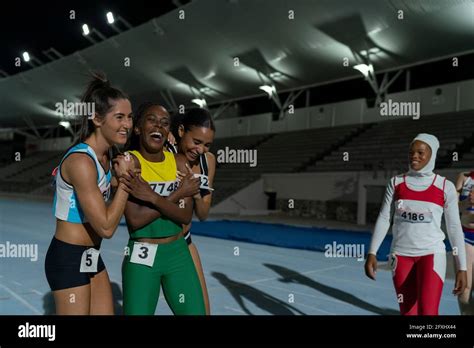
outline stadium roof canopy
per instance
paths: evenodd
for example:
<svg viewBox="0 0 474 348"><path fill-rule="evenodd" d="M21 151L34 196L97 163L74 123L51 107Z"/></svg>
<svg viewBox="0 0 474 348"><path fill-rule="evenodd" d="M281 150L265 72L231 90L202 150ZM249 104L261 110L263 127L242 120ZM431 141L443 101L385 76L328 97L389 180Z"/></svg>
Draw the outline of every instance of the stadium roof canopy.
<svg viewBox="0 0 474 348"><path fill-rule="evenodd" d="M26 115L37 125L57 124L61 117L55 113L55 104L64 100L78 101L87 81L86 73L90 70L103 70L112 82L130 95L135 103L147 100L165 100L171 103L189 105L192 98L203 96L211 104L252 95L266 95L258 86L272 82L279 91L362 76L352 66L365 61L367 54L376 72L393 69L437 58L472 52L474 37L474 2L470 0L316 0L270 0L223 0L196 1L69 55L26 71L0 78L0 127L25 126L23 119ZM348 58L349 66L343 65L344 57Z"/></svg>

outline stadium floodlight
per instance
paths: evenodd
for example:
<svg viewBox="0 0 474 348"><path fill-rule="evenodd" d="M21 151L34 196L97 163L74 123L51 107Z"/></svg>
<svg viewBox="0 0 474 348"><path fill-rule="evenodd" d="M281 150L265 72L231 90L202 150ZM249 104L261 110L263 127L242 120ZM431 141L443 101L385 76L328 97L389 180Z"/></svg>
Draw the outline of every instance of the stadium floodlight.
<svg viewBox="0 0 474 348"><path fill-rule="evenodd" d="M263 86L259 86L259 90L260 89L264 91L268 94L269 98L276 94L276 89L274 85L261 85Z"/></svg>
<svg viewBox="0 0 474 348"><path fill-rule="evenodd" d="M24 51L22 54L23 60L31 66L33 67L37 67L43 64L43 62L41 61L36 57L32 54L31 55L28 51Z"/></svg>
<svg viewBox="0 0 474 348"><path fill-rule="evenodd" d="M109 24L113 24L115 20L112 12L107 12L106 16L107 18L107 20Z"/></svg>
<svg viewBox="0 0 474 348"><path fill-rule="evenodd" d="M72 126L71 125L69 121L60 121L59 124L60 125L66 129L68 129Z"/></svg>
<svg viewBox="0 0 474 348"><path fill-rule="evenodd" d="M269 78L274 79L272 80L281 79L283 77L284 77L282 73L277 71L275 72L273 72L269 74Z"/></svg>
<svg viewBox="0 0 474 348"><path fill-rule="evenodd" d="M371 55L377 55L383 51L379 48L377 47L373 47L367 50L362 50L358 53L362 56L367 58Z"/></svg>
<svg viewBox="0 0 474 348"><path fill-rule="evenodd" d="M197 105L201 108L203 108L207 106L207 103L205 99L203 98L194 98L196 99L192 99L191 102Z"/></svg>
<svg viewBox="0 0 474 348"><path fill-rule="evenodd" d="M90 27L86 24L83 24L82 27L82 33L84 37L94 44L98 42L99 41L95 38L94 38L92 34L94 34L101 40L105 40L106 38L103 34L94 28L88 28Z"/></svg>
<svg viewBox="0 0 474 348"><path fill-rule="evenodd" d="M89 28L87 24L83 24L82 28L83 32L83 35L86 36L90 34Z"/></svg>
<svg viewBox="0 0 474 348"><path fill-rule="evenodd" d="M365 78L368 78L369 74L374 72L373 66L372 64L366 65L368 64L359 64L352 67L357 70L363 74Z"/></svg>
<svg viewBox="0 0 474 348"><path fill-rule="evenodd" d="M208 93L212 92L212 89L208 87L202 87L204 88L200 88L199 91L201 93Z"/></svg>
<svg viewBox="0 0 474 348"><path fill-rule="evenodd" d="M131 24L122 17L120 15L116 16L110 11L106 13L107 22L117 33L121 33L124 29L120 29L116 24L121 23L124 28L125 26L125 30L130 29L132 28Z"/></svg>

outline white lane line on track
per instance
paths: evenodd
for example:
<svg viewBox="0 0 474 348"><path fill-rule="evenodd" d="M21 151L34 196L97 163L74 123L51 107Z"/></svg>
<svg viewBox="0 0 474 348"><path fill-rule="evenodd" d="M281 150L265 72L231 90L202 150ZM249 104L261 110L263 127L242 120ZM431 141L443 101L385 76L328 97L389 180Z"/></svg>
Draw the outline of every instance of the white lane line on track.
<svg viewBox="0 0 474 348"><path fill-rule="evenodd" d="M12 296L29 309L36 314L40 315L43 314L39 311L26 300L15 292L6 286L2 284L0 284L1 289L2 288Z"/></svg>
<svg viewBox="0 0 474 348"><path fill-rule="evenodd" d="M32 292L38 295L42 296L43 294L39 291L35 289L31 289Z"/></svg>

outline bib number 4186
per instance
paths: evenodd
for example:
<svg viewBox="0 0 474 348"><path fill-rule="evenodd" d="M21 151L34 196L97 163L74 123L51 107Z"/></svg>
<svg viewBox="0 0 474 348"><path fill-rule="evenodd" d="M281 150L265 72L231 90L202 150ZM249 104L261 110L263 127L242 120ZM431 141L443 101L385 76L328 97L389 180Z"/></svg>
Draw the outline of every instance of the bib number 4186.
<svg viewBox="0 0 474 348"><path fill-rule="evenodd" d="M406 220L417 221L424 221L425 219L424 214L422 213L407 212L403 212L401 216Z"/></svg>
<svg viewBox="0 0 474 348"><path fill-rule="evenodd" d="M416 212L410 211L400 210L396 212L398 213L398 217L402 220L407 222L416 223L428 223L432 221L432 213L430 212Z"/></svg>

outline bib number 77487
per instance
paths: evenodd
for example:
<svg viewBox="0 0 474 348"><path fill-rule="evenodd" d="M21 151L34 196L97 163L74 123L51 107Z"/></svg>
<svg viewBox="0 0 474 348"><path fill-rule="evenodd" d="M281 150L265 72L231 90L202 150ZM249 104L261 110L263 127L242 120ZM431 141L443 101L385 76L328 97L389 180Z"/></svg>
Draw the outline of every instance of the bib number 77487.
<svg viewBox="0 0 474 348"><path fill-rule="evenodd" d="M155 192L161 196L169 196L173 191L177 190L179 183L176 181L168 181L166 182L151 182L149 183L154 192Z"/></svg>

